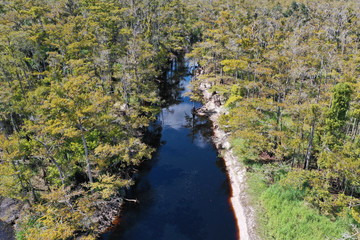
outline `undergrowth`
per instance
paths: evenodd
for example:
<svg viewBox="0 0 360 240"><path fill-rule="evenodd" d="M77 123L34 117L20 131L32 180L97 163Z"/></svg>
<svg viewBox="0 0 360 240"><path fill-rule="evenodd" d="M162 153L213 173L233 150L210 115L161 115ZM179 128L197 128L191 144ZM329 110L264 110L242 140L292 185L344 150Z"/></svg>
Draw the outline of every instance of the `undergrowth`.
<svg viewBox="0 0 360 240"><path fill-rule="evenodd" d="M256 211L257 231L262 239L293 240L297 239L306 240L341 239L357 239L355 236L351 237L353 219L350 217L329 217L321 214L320 211L304 200L306 193L306 189L301 190L299 189L282 186L279 181L286 176L289 169L287 166L274 164L262 164L252 161L245 160L243 155L239 158L248 170L247 177L248 189L247 189L252 205ZM234 143L241 144L241 140L237 139ZM235 151L236 155L240 153Z"/></svg>

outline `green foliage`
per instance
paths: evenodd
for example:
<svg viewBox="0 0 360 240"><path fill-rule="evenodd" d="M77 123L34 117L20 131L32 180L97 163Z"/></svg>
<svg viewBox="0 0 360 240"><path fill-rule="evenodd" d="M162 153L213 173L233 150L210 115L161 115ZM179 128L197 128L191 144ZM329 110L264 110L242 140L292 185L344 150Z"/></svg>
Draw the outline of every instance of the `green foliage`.
<svg viewBox="0 0 360 240"><path fill-rule="evenodd" d="M233 85L233 87L231 89L231 95L225 104L225 107L230 108L232 108L239 104L240 100L242 99L241 92L238 86L237 85Z"/></svg>
<svg viewBox="0 0 360 240"><path fill-rule="evenodd" d="M206 6L212 14L199 16L205 21L202 41L195 44L188 56L197 61L201 67L198 73L203 74L193 81L193 86L211 85L210 91L220 95L220 99L225 100L225 112L219 119L220 125L230 134L233 150L251 173L252 178L259 172L253 169L260 168L261 176L257 186L250 182L253 193L267 184L271 186L263 197L263 208L258 211L265 211L271 220L268 238L281 239L323 239L327 237L341 237L342 233L350 230L349 223L355 223L358 216L356 205L359 201L360 192L359 131L360 114L359 95L360 84L358 80L360 75L357 36L351 33L360 26L360 17L354 13L360 10L350 1L326 1L320 2L284 0L280 1L245 1L241 5L234 1L218 1L216 5ZM298 229L292 230L297 224L289 212L293 206L301 222ZM335 15L326 14L336 8L337 13L349 20L337 21ZM265 199L271 201L265 210ZM284 200L284 212L279 208ZM278 193L280 201L274 198ZM320 225L329 225L328 229ZM281 184L277 183L281 179Z"/></svg>
<svg viewBox="0 0 360 240"><path fill-rule="evenodd" d="M239 160L244 162L245 163L249 163L258 159L258 149L251 147L249 143L245 140L241 138L238 138L231 142L234 147L234 149L235 153L239 156Z"/></svg>
<svg viewBox="0 0 360 240"><path fill-rule="evenodd" d="M88 186L91 190L98 192L101 196L102 199L107 200L114 196L116 196L120 189L123 188L129 188L132 184L132 180L126 179L128 180L121 179L117 177L114 174L113 176L107 175L103 175L99 177L98 182L93 183Z"/></svg>
<svg viewBox="0 0 360 240"><path fill-rule="evenodd" d="M330 149L334 149L336 145L341 145L343 138L347 135L344 131L344 127L346 123L347 117L347 113L349 109L350 105L352 91L350 85L346 83L338 83L332 88L333 98L331 103L331 107L327 113L327 117L325 121L326 126L325 128L326 134L325 144L329 146Z"/></svg>
<svg viewBox="0 0 360 240"><path fill-rule="evenodd" d="M118 197L121 192L132 184L131 176L134 169L144 160L151 157L153 149L143 142L144 132L160 111L159 80L171 61L178 58L191 43L201 35L201 26L194 25L195 21L194 9L179 0L163 1L67 1L18 0L14 2L0 3L0 160L0 195L27 201L33 205L21 220L22 228L18 232L19 239L73 239L81 232L93 239L99 229L96 222L85 220L100 209L99 203Z"/></svg>
<svg viewBox="0 0 360 240"><path fill-rule="evenodd" d="M193 81L192 97L199 101L202 96L198 88L203 80L212 86L211 91L220 95L228 112L220 118L221 126L232 134L234 150L250 168L261 168L266 185L275 183L260 198L270 201L266 211L279 219L270 221L272 237L283 239L309 237L311 232L316 232L313 239L325 237L324 232L337 237L345 225L336 221L329 223L328 218L318 215L316 209L333 218L352 214L353 218L358 221L358 209L356 205L360 196L359 125L360 120L358 50L359 7L351 1L328 1L320 2L283 0L279 1L213 1L172 0L146 1L61 1L21 0L0 4L0 159L0 195L32 202L34 209L24 216L24 230L19 231L19 236L36 239L71 238L79 229L91 235L96 232L96 225L86 221L77 213L92 214L89 203L111 198L119 188L128 188L132 170L154 151L142 141L142 134L160 111L158 79L171 62L189 49L188 57L198 62L201 76ZM301 221L301 227L292 233L293 223L289 216L291 205ZM279 211L281 201L285 202L283 211ZM283 185L275 184L281 179ZM66 221L56 225L62 218ZM62 211L70 216L61 216ZM70 186L71 190L61 193ZM278 193L280 201L274 198ZM54 202L47 196L54 196ZM259 188L264 189L263 181Z"/></svg>
<svg viewBox="0 0 360 240"><path fill-rule="evenodd" d="M95 195L84 196L71 203L70 198L84 193L80 191L70 193L69 189L52 189L49 193L45 193L42 197L46 202L36 204L31 207L30 212L24 216L19 224L17 239L55 239L66 239L75 237L77 229L86 229L90 232L87 237L89 239L95 239L95 235L93 231L96 230L96 223L91 219L96 210L97 207Z"/></svg>
<svg viewBox="0 0 360 240"><path fill-rule="evenodd" d="M229 59L221 61L221 63L224 67L224 69L223 69L225 72L238 71L244 70L248 67L248 63L246 61L242 60L227 60Z"/></svg>

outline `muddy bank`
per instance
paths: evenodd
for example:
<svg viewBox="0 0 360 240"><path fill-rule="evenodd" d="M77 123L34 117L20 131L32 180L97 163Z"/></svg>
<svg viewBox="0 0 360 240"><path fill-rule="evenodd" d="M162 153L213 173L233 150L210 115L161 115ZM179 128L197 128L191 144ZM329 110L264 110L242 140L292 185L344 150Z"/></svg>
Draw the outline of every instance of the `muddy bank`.
<svg viewBox="0 0 360 240"><path fill-rule="evenodd" d="M22 209L26 208L27 206L28 205L20 201L14 199L2 197L0 197L0 221L4 222L6 224L13 225L20 216L21 214Z"/></svg>
<svg viewBox="0 0 360 240"><path fill-rule="evenodd" d="M110 229L116 225L116 220L117 216L119 216L123 202L124 202L123 197L115 197L108 201L104 201L104 203L99 208L95 215L96 216L92 216L94 222L97 222L99 225L99 235L105 231L109 230Z"/></svg>
<svg viewBox="0 0 360 240"><path fill-rule="evenodd" d="M209 92L210 88L212 87L210 83L204 81L200 84L199 89L203 94L205 104L196 112L200 115L205 115L209 117L213 124L214 135L213 138L214 143L224 159L229 177L232 190L231 202L235 213L239 230L239 239L244 240L253 240L260 239L257 235L255 229L256 224L255 219L255 214L254 210L251 206L249 199L246 193L246 169L237 159L237 157L233 154L229 140L229 134L222 130L218 123L218 119L220 115L226 112L225 108L223 106L224 101L218 94Z"/></svg>

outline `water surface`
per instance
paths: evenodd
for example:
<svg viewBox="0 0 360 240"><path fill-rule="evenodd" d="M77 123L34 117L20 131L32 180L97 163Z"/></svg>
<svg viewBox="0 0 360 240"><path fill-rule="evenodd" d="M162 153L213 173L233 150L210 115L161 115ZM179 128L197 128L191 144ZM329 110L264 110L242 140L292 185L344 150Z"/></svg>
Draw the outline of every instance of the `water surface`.
<svg viewBox="0 0 360 240"><path fill-rule="evenodd" d="M4 222L0 220L0 240L12 240L16 238L14 238L14 234L13 227L11 225L7 224Z"/></svg>
<svg viewBox="0 0 360 240"><path fill-rule="evenodd" d="M237 239L237 228L235 218L229 202L230 192L230 187L223 160L217 157L217 152L211 141L212 132L211 125L207 118L198 117L192 113L193 103L182 94L188 91L188 85L191 79L190 73L193 67L186 60L167 74L167 83L162 87L163 97L167 102L160 115L158 121L152 127L155 135L156 130L160 133L159 138L153 138L154 144L160 145L153 158L142 165L136 177L136 184L128 194L128 198L138 199L140 203L129 203L125 204L119 224L115 230L103 235L103 239L142 240L198 240L202 239L209 240L232 240ZM196 103L195 107L200 107L200 103Z"/></svg>

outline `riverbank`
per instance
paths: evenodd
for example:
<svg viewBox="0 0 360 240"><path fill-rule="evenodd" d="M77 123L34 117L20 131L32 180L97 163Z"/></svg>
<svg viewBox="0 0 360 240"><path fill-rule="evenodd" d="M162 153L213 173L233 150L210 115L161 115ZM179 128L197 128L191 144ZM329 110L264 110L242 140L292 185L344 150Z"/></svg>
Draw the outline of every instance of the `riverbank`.
<svg viewBox="0 0 360 240"><path fill-rule="evenodd" d="M214 137L213 136L214 143L224 159L230 180L232 191L231 203L233 207L237 221L239 231L239 239L267 239L271 238L278 239L323 239L331 237L338 239L342 238L347 239L358 235L358 231L354 222L348 217L337 217L332 219L322 214L316 209L310 206L305 200L305 191L291 187L285 187L280 184L280 180L286 176L289 170L286 166L275 164L247 164L241 159L242 155L236 149L239 139L231 139L232 145L230 143L231 133L226 133L219 125L219 117L227 112L224 106L226 100L218 93L213 89L218 89L219 85L215 88L211 82L205 79L201 79L196 82L196 89L197 93L201 93L204 103L203 107L197 110L198 115L205 115L209 117L213 123Z"/></svg>
<svg viewBox="0 0 360 240"><path fill-rule="evenodd" d="M0 239L8 239L6 240L16 239L16 235L20 236L20 239L22 239L22 228L25 226L19 226L18 223L21 218L26 215L26 209L28 209L28 205L20 201L10 198L0 197ZM103 201L100 205L98 209L95 213L91 218L94 224L98 224L98 235L115 225L114 221L115 221L117 216L119 216L121 207L123 203L123 197L119 196L111 199L112 200ZM78 232L76 239L81 239L85 236L88 234L85 232Z"/></svg>
<svg viewBox="0 0 360 240"><path fill-rule="evenodd" d="M4 197L0 197L0 239L5 239L10 240L15 239L15 224L21 215L21 213L24 209L28 207L28 205L18 200L13 199Z"/></svg>
<svg viewBox="0 0 360 240"><path fill-rule="evenodd" d="M239 239L244 240L252 240L261 239L257 236L256 231L255 210L251 205L246 191L247 187L246 178L246 168L238 160L231 150L231 145L229 141L229 135L223 130L221 128L218 123L218 119L222 114L226 112L225 108L223 106L223 102L219 94L209 92L212 86L212 84L205 81L202 81L199 86L198 90L202 92L204 104L201 108L197 110L197 114L202 115L207 115L212 122L214 134L213 141L220 154L221 154L224 160L230 181L232 191L231 202L236 218L239 231Z"/></svg>
<svg viewBox="0 0 360 240"><path fill-rule="evenodd" d="M15 239L14 228L13 228L15 221L19 218L21 210L22 209L24 204L23 204L19 201L17 201L13 199L8 198L0 197L0 239L5 239L10 240Z"/></svg>

